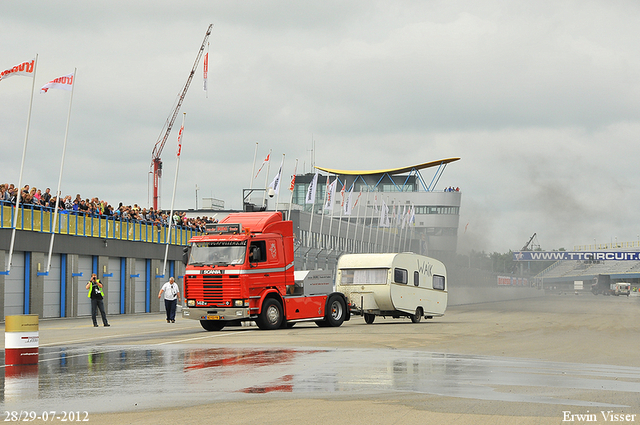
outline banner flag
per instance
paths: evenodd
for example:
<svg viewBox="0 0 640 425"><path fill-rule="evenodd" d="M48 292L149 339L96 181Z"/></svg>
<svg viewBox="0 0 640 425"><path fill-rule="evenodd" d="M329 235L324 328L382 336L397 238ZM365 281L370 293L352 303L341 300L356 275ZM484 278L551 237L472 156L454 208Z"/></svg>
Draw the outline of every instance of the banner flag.
<svg viewBox="0 0 640 425"><path fill-rule="evenodd" d="M390 227L389 216L388 208L385 201L383 200L382 199L382 204L380 210L379 227Z"/></svg>
<svg viewBox="0 0 640 425"><path fill-rule="evenodd" d="M356 199L355 200L353 207L357 206L359 200L362 194L362 192L360 191Z"/></svg>
<svg viewBox="0 0 640 425"><path fill-rule="evenodd" d="M20 64L6 70L0 72L0 80L16 75L31 77L34 75L35 59L30 60L32 61L26 61Z"/></svg>
<svg viewBox="0 0 640 425"><path fill-rule="evenodd" d="M297 167L297 158L296 160L296 164L294 168L294 171L293 176L291 181L289 190L292 192L294 191L296 177Z"/></svg>
<svg viewBox="0 0 640 425"><path fill-rule="evenodd" d="M74 73L70 74L56 78L43 86L40 91L40 93L46 93L51 88L61 89L71 91L72 89L74 77Z"/></svg>
<svg viewBox="0 0 640 425"><path fill-rule="evenodd" d="M268 163L270 159L270 153L269 153L263 162L261 166L255 176L254 179L257 178L257 177L266 163Z"/></svg>
<svg viewBox="0 0 640 425"><path fill-rule="evenodd" d="M204 91L208 94L208 86L207 88L208 80L208 65L209 47L209 43L207 43L207 52L204 57L203 74L203 87Z"/></svg>
<svg viewBox="0 0 640 425"><path fill-rule="evenodd" d="M315 203L316 193L316 189L318 177L318 173L316 172L309 186L306 197L305 202L307 204L313 204Z"/></svg>
<svg viewBox="0 0 640 425"><path fill-rule="evenodd" d="M344 209L344 215L351 215L353 207L353 190L355 185L352 185L347 197L347 201L345 202Z"/></svg>
<svg viewBox="0 0 640 425"><path fill-rule="evenodd" d="M324 208L328 210L332 209L335 197L337 184L337 176L332 183L328 185L327 192L327 198L325 203Z"/></svg>
<svg viewBox="0 0 640 425"><path fill-rule="evenodd" d="M280 193L279 192L280 183L282 171L283 166L284 158L283 158L278 172L269 186L269 188L273 189L275 193L276 194Z"/></svg>
<svg viewBox="0 0 640 425"><path fill-rule="evenodd" d="M177 157L180 157L181 153L181 144L184 127L182 124L178 135L178 144Z"/></svg>

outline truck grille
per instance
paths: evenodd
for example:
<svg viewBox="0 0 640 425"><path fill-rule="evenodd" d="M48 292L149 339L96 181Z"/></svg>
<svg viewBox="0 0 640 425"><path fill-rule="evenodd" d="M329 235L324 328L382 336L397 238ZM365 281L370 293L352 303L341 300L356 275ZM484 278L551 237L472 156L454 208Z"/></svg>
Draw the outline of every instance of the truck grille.
<svg viewBox="0 0 640 425"><path fill-rule="evenodd" d="M223 305L225 301L229 301L233 299L241 299L240 281L237 277L231 278L227 275L217 276L203 275L189 276L185 286L185 299L194 299L197 301L204 301L210 304Z"/></svg>

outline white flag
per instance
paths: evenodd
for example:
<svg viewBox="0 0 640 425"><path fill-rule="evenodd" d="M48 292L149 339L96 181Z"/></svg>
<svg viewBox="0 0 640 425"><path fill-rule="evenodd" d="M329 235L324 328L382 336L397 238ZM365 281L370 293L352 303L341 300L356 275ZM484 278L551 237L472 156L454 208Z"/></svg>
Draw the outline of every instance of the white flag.
<svg viewBox="0 0 640 425"><path fill-rule="evenodd" d="M14 75L19 75L24 76L33 77L34 73L35 63L35 58L30 61L26 61L20 64L6 70L0 72L0 80L7 78Z"/></svg>
<svg viewBox="0 0 640 425"><path fill-rule="evenodd" d="M408 217L408 212L406 208L406 204L404 205L403 206L402 219L401 228L404 229L407 223Z"/></svg>
<svg viewBox="0 0 640 425"><path fill-rule="evenodd" d="M335 197L337 184L337 176L332 183L327 187L327 194L326 203L325 201L324 209L328 209L326 210L332 209Z"/></svg>
<svg viewBox="0 0 640 425"><path fill-rule="evenodd" d="M347 197L347 201L345 202L344 209L344 215L351 215L353 207L353 189L355 185L356 184L352 185Z"/></svg>
<svg viewBox="0 0 640 425"><path fill-rule="evenodd" d="M283 158L278 172L271 183L270 182L269 188L273 189L276 195L277 193L278 195L280 183L283 165L284 160L284 156Z"/></svg>
<svg viewBox="0 0 640 425"><path fill-rule="evenodd" d="M305 202L307 204L313 204L315 203L316 193L316 189L318 177L318 173L316 172L309 186L306 197Z"/></svg>
<svg viewBox="0 0 640 425"><path fill-rule="evenodd" d="M410 210L410 213L409 224L414 224L415 222L415 207L412 203Z"/></svg>
<svg viewBox="0 0 640 425"><path fill-rule="evenodd" d="M380 209L379 226L380 227L390 227L388 208L384 200L382 200L382 204Z"/></svg>
<svg viewBox="0 0 640 425"><path fill-rule="evenodd" d="M71 91L72 89L74 78L74 73L72 73L55 79L46 84L41 88L40 93L45 93L51 88L61 89Z"/></svg>

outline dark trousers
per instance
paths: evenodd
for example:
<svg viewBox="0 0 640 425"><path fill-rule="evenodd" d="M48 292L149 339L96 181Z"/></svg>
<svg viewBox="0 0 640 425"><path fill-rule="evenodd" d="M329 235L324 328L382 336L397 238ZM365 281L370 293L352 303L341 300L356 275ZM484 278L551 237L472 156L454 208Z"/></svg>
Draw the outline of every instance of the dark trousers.
<svg viewBox="0 0 640 425"><path fill-rule="evenodd" d="M175 320L176 309L177 303L177 299L172 300L168 300L164 299L165 305L167 320Z"/></svg>
<svg viewBox="0 0 640 425"><path fill-rule="evenodd" d="M102 317L103 325L107 325L108 323L104 306L103 299L99 299L91 298L91 311L93 324L97 326L97 310L99 309Z"/></svg>

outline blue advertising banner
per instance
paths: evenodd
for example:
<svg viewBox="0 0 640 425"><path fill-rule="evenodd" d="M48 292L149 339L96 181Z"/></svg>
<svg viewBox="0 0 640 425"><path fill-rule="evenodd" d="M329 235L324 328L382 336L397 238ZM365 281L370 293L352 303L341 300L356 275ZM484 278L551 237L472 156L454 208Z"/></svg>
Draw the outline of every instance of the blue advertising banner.
<svg viewBox="0 0 640 425"><path fill-rule="evenodd" d="M581 251L577 252L559 251L522 251L518 252L514 252L514 261L553 261L588 260L597 260L602 261L606 260L615 261L636 261L640 260L640 252L634 251Z"/></svg>

